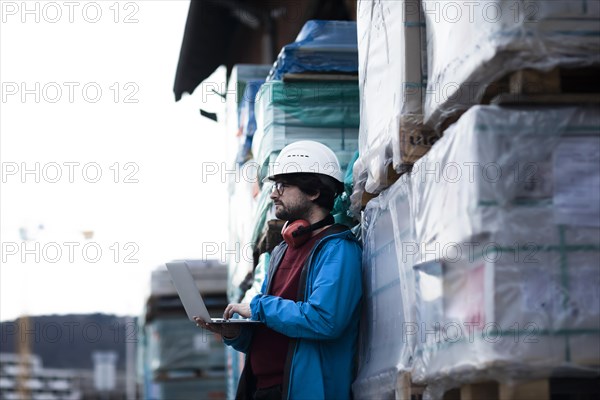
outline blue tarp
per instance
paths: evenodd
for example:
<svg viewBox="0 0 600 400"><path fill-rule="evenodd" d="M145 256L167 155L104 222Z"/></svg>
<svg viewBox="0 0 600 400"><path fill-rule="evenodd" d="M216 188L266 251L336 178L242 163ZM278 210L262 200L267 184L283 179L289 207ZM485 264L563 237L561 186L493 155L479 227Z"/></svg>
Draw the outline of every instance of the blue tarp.
<svg viewBox="0 0 600 400"><path fill-rule="evenodd" d="M295 42L283 47L274 65L269 74L268 81L275 80L281 80L284 74L305 72L309 71L318 72L332 71L350 73L357 73L358 65L357 27L355 21L334 21L310 20L304 25Z"/></svg>
<svg viewBox="0 0 600 400"><path fill-rule="evenodd" d="M260 88L265 81L263 80L253 80L247 82L241 102L239 116L242 139L242 141L239 152L237 156L237 162L241 165L249 159L249 155L252 145L253 136L256 130L255 105L256 96Z"/></svg>

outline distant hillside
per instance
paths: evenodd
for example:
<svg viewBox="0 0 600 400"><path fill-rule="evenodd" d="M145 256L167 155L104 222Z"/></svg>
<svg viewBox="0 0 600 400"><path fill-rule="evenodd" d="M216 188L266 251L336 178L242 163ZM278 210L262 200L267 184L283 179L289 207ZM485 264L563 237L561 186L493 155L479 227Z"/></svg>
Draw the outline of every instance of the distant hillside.
<svg viewBox="0 0 600 400"><path fill-rule="evenodd" d="M92 352L110 350L118 352L118 369L124 369L126 341L137 343L137 329L136 320L132 323L125 318L102 314L90 314L88 315L55 315L30 317L30 324L27 330L22 320L10 321L0 323L0 352L13 353L18 352L16 348L18 340L27 338L30 343L32 353L41 356L44 368L93 369Z"/></svg>

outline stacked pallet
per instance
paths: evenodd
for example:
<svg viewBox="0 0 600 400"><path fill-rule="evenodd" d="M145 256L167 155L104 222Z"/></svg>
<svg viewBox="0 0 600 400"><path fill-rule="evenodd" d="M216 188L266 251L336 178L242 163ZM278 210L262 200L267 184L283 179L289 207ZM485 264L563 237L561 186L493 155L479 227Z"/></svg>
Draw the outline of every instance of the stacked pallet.
<svg viewBox="0 0 600 400"><path fill-rule="evenodd" d="M416 163L410 177L412 196L411 207L418 246L414 266L417 325L421 334L416 346L412 374L414 381L428 384L431 391L439 394L452 387L494 378L502 381L529 380L564 374L598 373L600 362L600 314L598 290L600 286L600 156L600 107L594 106L508 108L477 106L467 111L422 160Z"/></svg>
<svg viewBox="0 0 600 400"><path fill-rule="evenodd" d="M392 398L397 391L398 379L411 368L413 355L414 337L402 335L408 323L414 322L414 298L409 298L414 292L411 284L414 280L412 275L413 255L407 253L406 248L415 242L409 207L410 193L406 174L391 187L376 198L368 202L362 218L363 266L364 297L359 346L359 369L357 378L353 385L353 392L356 398Z"/></svg>
<svg viewBox="0 0 600 400"><path fill-rule="evenodd" d="M278 153L287 145L300 140L313 140L325 144L336 153L344 172L352 162L358 147L359 103L359 90L354 78L357 68L356 23L343 21L307 21L295 42L283 48L267 78L267 82L260 87L255 100L256 131L252 144L252 154L257 165L259 182L272 173ZM271 183L264 183L261 189L254 227L253 244L255 265L262 254L270 252L281 240L280 231L284 222L275 220L270 199ZM337 201L334 212L338 221L346 221L347 202Z"/></svg>
<svg viewBox="0 0 600 400"><path fill-rule="evenodd" d="M253 255L251 247L257 210L264 202L263 196L259 196L258 172L251 148L256 130L255 105L256 94L262 85L272 66L270 65L237 64L233 68L228 81L227 99L226 128L228 143L228 171L234 172L227 175L229 192L228 239L227 247L221 253L227 265L227 302L240 302L252 281L254 268ZM228 398L233 398L244 363L243 355L226 345L225 350L226 380L226 392Z"/></svg>
<svg viewBox="0 0 600 400"><path fill-rule="evenodd" d="M263 179L270 174L277 156L283 147L298 140L314 140L326 144L336 153L343 169L350 170L358 149L359 93L356 77L357 67L356 23L341 21L308 21L294 42L284 47L270 71L261 76L253 76L246 86L244 95L239 97L239 113L233 106L236 102L231 100L227 118L229 134L236 134L241 138L235 142L237 159L238 179L230 182L230 249L240 249L239 253L231 254L227 261L229 268L228 295L231 302L248 302L260 292L269 261L269 256L274 247L282 241L281 231L284 221L276 220L271 199L272 182L263 183ZM228 397L233 398L243 363L243 356L231 349L227 349ZM337 222L348 222L349 191L336 202L334 212ZM236 98L235 89L240 85L230 79L239 79L241 70L238 65L238 72L230 78L228 97ZM257 67L245 66L257 71Z"/></svg>
<svg viewBox="0 0 600 400"><path fill-rule="evenodd" d="M490 94L500 94L504 89L493 84L512 72L526 70L549 71L555 68L580 68L600 64L600 41L598 19L600 15L600 3L596 1L575 1L561 0L525 2L518 2L507 0L495 0L487 4L475 4L464 1L453 2L450 10L443 0L422 0L427 20L427 44L429 77L424 105L425 120L428 125L439 129L444 127L444 122L454 120L470 107L490 99ZM530 90L540 90L542 80L524 87Z"/></svg>
<svg viewBox="0 0 600 400"><path fill-rule="evenodd" d="M370 58L394 59L384 51L369 53L379 34L386 39L385 49L406 49L407 29L389 37L392 7L425 15L428 88L422 97L423 125L441 139L403 175L391 154L402 151L381 126L392 126L395 134L403 128L385 121L408 110L401 102L372 122L370 109L382 109L375 99L361 108L360 142L368 144L355 171L354 206L363 211L366 295L359 375L353 386L355 398L412 398L424 392L429 398L464 399L547 399L558 394L570 400L576 391L596 386L588 398L598 394L597 378L600 374L600 189L600 92L596 80L600 58L600 6L598 2L560 1L520 2L497 0L482 3L422 0L414 12L415 1L368 1L359 3L359 30L371 45L359 49L366 66L361 77L362 102L369 102L369 84L399 74L415 61L407 55L399 65L369 70ZM395 350L390 355L380 351L380 342ZM394 301L385 298L400 290ZM365 196L366 184L374 192Z"/></svg>
<svg viewBox="0 0 600 400"><path fill-rule="evenodd" d="M227 113L226 124L227 136L230 140L228 147L227 174L220 175L228 179L229 197L229 237L226 249L222 249L221 254L228 266L228 276L227 289L229 302L238 302L244 294L240 287L247 278L252 275L253 267L252 252L250 248L252 238L259 186L257 174L257 165L252 154L251 147L256 130L255 105L256 95L271 67L270 65L237 64L233 68L228 83L227 100Z"/></svg>
<svg viewBox="0 0 600 400"><path fill-rule="evenodd" d="M188 319L179 297L165 267L163 265L152 273L150 295L146 303L145 312L139 319L138 361L140 379L143 383L144 398L161 399L188 398L199 396L203 398L225 398L225 361L224 346L219 336L200 329ZM225 295L227 278L227 268L217 260L185 260L202 295L211 316L219 317L227 303Z"/></svg>
<svg viewBox="0 0 600 400"><path fill-rule="evenodd" d="M425 48L425 21L419 0L387 1L360 0L358 4L359 82L361 99L360 112L359 158L354 166L354 192L352 196L352 211L357 216L366 202L396 181L401 174L409 170L414 162L424 155L435 141L439 138L439 134L423 125L423 95L427 80L427 64Z"/></svg>

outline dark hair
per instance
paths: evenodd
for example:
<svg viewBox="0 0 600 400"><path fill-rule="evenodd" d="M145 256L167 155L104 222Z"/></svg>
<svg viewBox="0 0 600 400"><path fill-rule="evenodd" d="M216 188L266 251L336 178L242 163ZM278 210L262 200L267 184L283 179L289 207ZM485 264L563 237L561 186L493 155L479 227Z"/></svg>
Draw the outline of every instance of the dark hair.
<svg viewBox="0 0 600 400"><path fill-rule="evenodd" d="M314 173L294 173L290 174L280 175L274 177L276 181L280 181L288 184L296 186L304 193L308 195L314 195L319 193L319 197L313 201L314 203L330 211L333 209L335 197L342 192L344 188L342 183L327 175Z"/></svg>

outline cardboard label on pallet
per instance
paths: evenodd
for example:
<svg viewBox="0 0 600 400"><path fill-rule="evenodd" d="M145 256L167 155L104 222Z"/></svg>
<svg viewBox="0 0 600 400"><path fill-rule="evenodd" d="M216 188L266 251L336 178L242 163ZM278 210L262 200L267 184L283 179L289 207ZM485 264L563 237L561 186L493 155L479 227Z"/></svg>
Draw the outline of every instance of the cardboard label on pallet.
<svg viewBox="0 0 600 400"><path fill-rule="evenodd" d="M422 124L422 115L405 115L400 117L399 143L397 147L399 150L399 157L394 156L394 165L396 168L398 163L412 165L429 151L441 136L436 132Z"/></svg>

